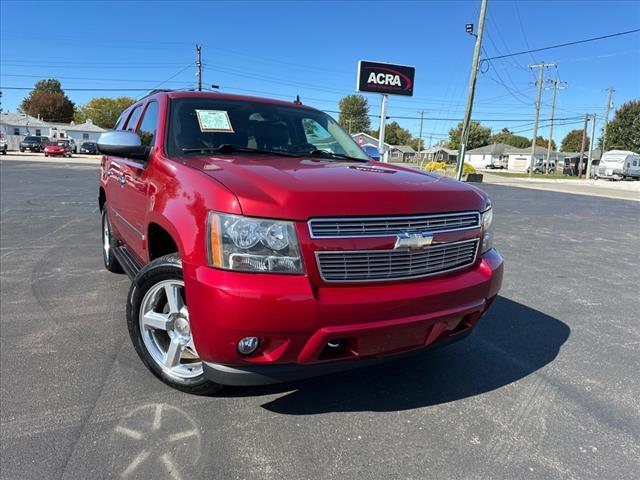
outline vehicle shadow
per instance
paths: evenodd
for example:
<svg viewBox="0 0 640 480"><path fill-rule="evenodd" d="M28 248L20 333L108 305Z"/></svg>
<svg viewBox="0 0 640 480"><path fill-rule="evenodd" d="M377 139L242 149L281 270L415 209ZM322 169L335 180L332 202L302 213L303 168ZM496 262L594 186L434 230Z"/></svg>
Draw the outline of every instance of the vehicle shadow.
<svg viewBox="0 0 640 480"><path fill-rule="evenodd" d="M562 321L507 298L498 297L491 308L470 337L441 349L427 351L374 367L284 385L227 390L227 395L234 396L286 394L262 405L267 410L280 414L300 415L352 411L398 411L445 403L491 391L523 378L553 361L570 334L570 328Z"/></svg>

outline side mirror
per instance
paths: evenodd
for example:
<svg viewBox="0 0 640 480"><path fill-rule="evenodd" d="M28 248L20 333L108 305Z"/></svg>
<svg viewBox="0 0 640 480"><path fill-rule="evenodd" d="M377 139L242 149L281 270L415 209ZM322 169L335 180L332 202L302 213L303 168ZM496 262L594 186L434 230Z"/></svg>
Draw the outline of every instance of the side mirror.
<svg viewBox="0 0 640 480"><path fill-rule="evenodd" d="M146 161L149 156L150 148L142 144L141 139L137 133L129 131L119 130L102 133L97 142L99 152L105 155L112 156L129 158L137 160Z"/></svg>

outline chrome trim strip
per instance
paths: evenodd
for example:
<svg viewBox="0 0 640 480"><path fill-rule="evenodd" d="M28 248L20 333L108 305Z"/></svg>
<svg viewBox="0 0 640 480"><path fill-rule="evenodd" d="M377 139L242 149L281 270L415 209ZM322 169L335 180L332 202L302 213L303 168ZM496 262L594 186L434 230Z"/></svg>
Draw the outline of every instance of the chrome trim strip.
<svg viewBox="0 0 640 480"><path fill-rule="evenodd" d="M478 223L474 226L455 228L440 230L426 230L422 231L433 235L443 233L477 229L481 227L481 213L477 211L467 211L465 212L459 212L440 214L430 214L422 215L400 216L370 217L320 217L309 219L307 223L311 238L316 239L356 238L370 238L395 237L397 233L369 234L365 233L356 235L324 235L316 236L313 232L313 222L321 221L324 222L374 221L398 221L407 220L420 221L420 219L428 219L436 217L448 217L470 215L475 215Z"/></svg>
<svg viewBox="0 0 640 480"><path fill-rule="evenodd" d="M109 205L109 209L127 226L141 239L144 240L145 238L144 234L140 231L123 217L116 209L110 206Z"/></svg>
<svg viewBox="0 0 640 480"><path fill-rule="evenodd" d="M326 253L379 253L383 252L392 253L397 253L397 251L388 249L380 250L336 250L316 251L315 254L318 272L323 282L330 283L358 283L381 282L398 281L429 277L443 274L467 268L472 265L477 261L479 251L481 244L480 238L473 239L454 242L433 244L432 247L443 246L447 246L459 244L475 242L476 244L475 252L472 259L469 263L449 269L417 275L409 276L382 278L378 278L374 279L366 278L351 280L346 280L342 279L336 280L329 280L324 277L320 263L319 254Z"/></svg>

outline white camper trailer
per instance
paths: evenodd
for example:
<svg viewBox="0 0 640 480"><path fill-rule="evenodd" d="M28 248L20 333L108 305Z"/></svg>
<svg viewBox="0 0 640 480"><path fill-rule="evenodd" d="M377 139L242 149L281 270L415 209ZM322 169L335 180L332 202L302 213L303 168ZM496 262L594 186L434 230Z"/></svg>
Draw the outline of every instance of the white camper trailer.
<svg viewBox="0 0 640 480"><path fill-rule="evenodd" d="M640 154L629 151L613 150L604 153L597 168L597 178L603 178L619 180L626 178L633 178L640 179Z"/></svg>

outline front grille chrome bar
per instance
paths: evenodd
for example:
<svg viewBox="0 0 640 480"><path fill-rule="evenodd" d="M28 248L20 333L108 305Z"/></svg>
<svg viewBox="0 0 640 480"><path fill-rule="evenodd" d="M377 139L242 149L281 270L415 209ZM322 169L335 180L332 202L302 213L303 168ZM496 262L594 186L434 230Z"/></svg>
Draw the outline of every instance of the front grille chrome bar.
<svg viewBox="0 0 640 480"><path fill-rule="evenodd" d="M386 237L395 236L402 233L436 233L474 229L481 227L480 212L465 212L411 216L367 217L316 218L308 221L309 230L312 238L347 238Z"/></svg>

